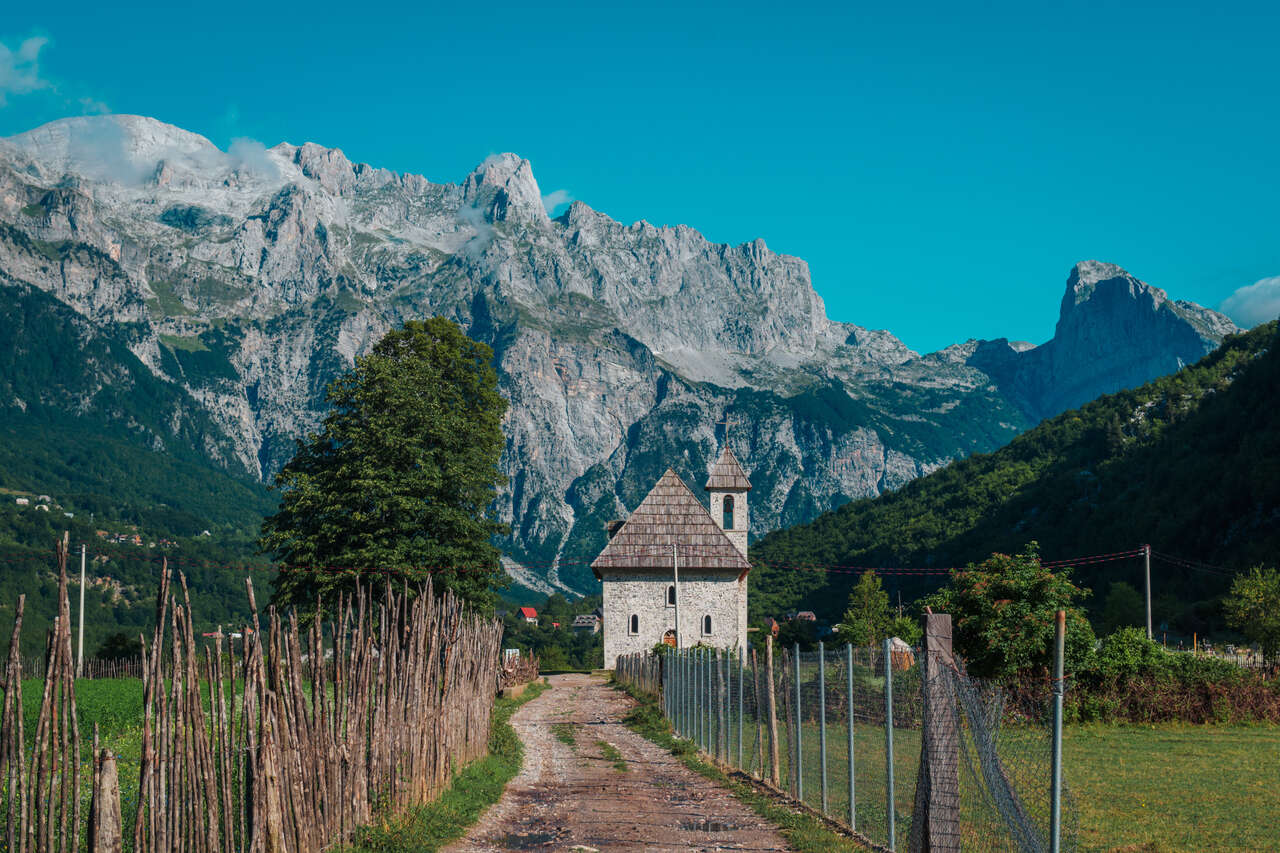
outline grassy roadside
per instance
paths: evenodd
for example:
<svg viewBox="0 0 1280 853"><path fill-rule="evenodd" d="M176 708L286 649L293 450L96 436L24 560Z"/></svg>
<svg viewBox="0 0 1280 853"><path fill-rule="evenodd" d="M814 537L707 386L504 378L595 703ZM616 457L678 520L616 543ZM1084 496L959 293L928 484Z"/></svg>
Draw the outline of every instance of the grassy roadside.
<svg viewBox="0 0 1280 853"><path fill-rule="evenodd" d="M352 843L340 849L347 853L428 853L462 836L487 808L499 799L506 785L521 770L523 755L523 745L508 722L517 707L533 699L550 687L540 681L531 685L519 697L498 699L495 704L489 740L489 754L467 766L455 775L450 786L435 801L403 814L389 817L380 823L359 829Z"/></svg>
<svg viewBox="0 0 1280 853"><path fill-rule="evenodd" d="M786 807L751 787L736 781L714 766L701 760L691 741L675 738L654 697L615 682L615 687L627 693L640 704L623 721L632 731L669 750L687 767L728 790L739 800L779 828L783 835L799 853L826 853L834 851L867 851L866 847L845 836L838 834L812 816Z"/></svg>

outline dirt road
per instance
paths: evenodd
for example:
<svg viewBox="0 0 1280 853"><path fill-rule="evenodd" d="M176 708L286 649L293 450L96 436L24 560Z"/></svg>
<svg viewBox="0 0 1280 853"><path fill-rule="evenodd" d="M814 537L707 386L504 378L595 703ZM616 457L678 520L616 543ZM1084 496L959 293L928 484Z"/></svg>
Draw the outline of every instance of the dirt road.
<svg viewBox="0 0 1280 853"><path fill-rule="evenodd" d="M685 767L668 752L626 729L620 722L633 703L627 696L607 686L603 679L580 675L551 676L552 689L519 708L510 721L525 746L524 767L499 800L464 838L445 849L451 853L520 850L676 851L697 850L782 851L790 849L777 830L725 791Z"/></svg>

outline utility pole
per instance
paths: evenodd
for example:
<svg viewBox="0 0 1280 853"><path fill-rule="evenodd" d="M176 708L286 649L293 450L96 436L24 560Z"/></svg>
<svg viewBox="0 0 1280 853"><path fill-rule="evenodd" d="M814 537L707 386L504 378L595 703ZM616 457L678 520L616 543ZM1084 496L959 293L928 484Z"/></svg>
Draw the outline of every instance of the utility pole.
<svg viewBox="0 0 1280 853"><path fill-rule="evenodd" d="M86 570L86 561L87 545L82 543L82 551L79 598L79 616L78 647L76 673L77 678L83 677L83 668L84 660L83 656L84 640L85 600Z"/></svg>
<svg viewBox="0 0 1280 853"><path fill-rule="evenodd" d="M1143 546L1144 558L1145 591L1146 613L1146 627L1148 640L1153 640L1151 585L1150 566L1151 546L1147 544Z"/></svg>
<svg viewBox="0 0 1280 853"><path fill-rule="evenodd" d="M680 601L678 570L678 546L673 543L672 546L673 566L675 621L675 629L676 645L677 649L681 648L680 610L679 599Z"/></svg>

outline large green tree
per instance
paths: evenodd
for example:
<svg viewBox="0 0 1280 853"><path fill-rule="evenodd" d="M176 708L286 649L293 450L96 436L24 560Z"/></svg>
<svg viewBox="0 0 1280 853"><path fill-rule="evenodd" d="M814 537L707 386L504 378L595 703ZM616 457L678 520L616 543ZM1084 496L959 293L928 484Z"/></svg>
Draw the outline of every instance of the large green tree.
<svg viewBox="0 0 1280 853"><path fill-rule="evenodd" d="M1265 659L1272 662L1280 661L1280 572L1273 568L1254 567L1249 572L1234 579L1230 593L1224 600L1224 606L1229 624L1245 633L1249 640L1259 644Z"/></svg>
<svg viewBox="0 0 1280 853"><path fill-rule="evenodd" d="M489 607L503 575L492 537L506 529L488 516L497 487L506 481L497 466L504 445L501 422L507 403L498 393L491 348L468 338L456 324L441 318L410 322L388 334L346 374L329 384L326 397L331 409L318 432L307 436L275 481L283 496L278 511L263 522L260 547L284 565L277 581L276 600L305 608L313 606L319 594L328 599L362 581L420 582L430 575L438 589L447 587L474 604Z"/></svg>
<svg viewBox="0 0 1280 853"><path fill-rule="evenodd" d="M954 573L948 586L922 601L937 613L951 613L955 651L966 661L970 673L981 677L1005 679L1028 670L1046 670L1051 666L1056 610L1067 610L1066 660L1069 671L1075 672L1091 660L1095 635L1079 604L1090 592L1071 583L1068 569L1052 570L1040 565L1037 543L1031 542L1020 555L994 554L982 563Z"/></svg>

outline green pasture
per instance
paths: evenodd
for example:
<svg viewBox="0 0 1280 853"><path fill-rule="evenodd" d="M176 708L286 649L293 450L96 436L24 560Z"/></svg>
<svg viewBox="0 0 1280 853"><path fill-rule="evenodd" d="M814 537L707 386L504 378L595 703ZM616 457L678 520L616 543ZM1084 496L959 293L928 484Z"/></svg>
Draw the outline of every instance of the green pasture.
<svg viewBox="0 0 1280 853"><path fill-rule="evenodd" d="M1079 814L1081 848L1088 851L1140 850L1144 853L1189 853L1193 851L1270 851L1280 845L1277 786L1280 782L1280 726L1198 726L1172 724L1152 726L1068 726L1064 736L1064 762Z"/></svg>
<svg viewBox="0 0 1280 853"><path fill-rule="evenodd" d="M1074 835L1080 850L1173 853L1197 851L1260 851L1276 849L1275 810L1280 773L1280 726L1110 725L1067 726L1064 735L1065 777L1074 817L1066 826L1067 836ZM1049 732L1047 726L1005 725L996 747L1005 771L1033 823L1047 828L1049 809ZM854 753L857 830L878 842L887 840L885 731L882 724L855 722ZM960 770L962 831L970 849L1002 849L1007 840L999 818L985 798L977 795L979 771L970 741L968 760L962 756ZM920 729L894 727L895 831L900 847L908 836L920 751ZM827 813L847 822L849 803L847 722L827 723ZM807 722L801 727L803 800L815 809L823 806L819 725ZM768 777L767 731L764 740L764 765L758 760L756 722L749 718L743 724L743 769ZM795 795L795 773L788 756L796 732L779 719L780 787ZM737 720L727 727L732 738L728 757L737 764ZM717 721L710 721L714 740Z"/></svg>

